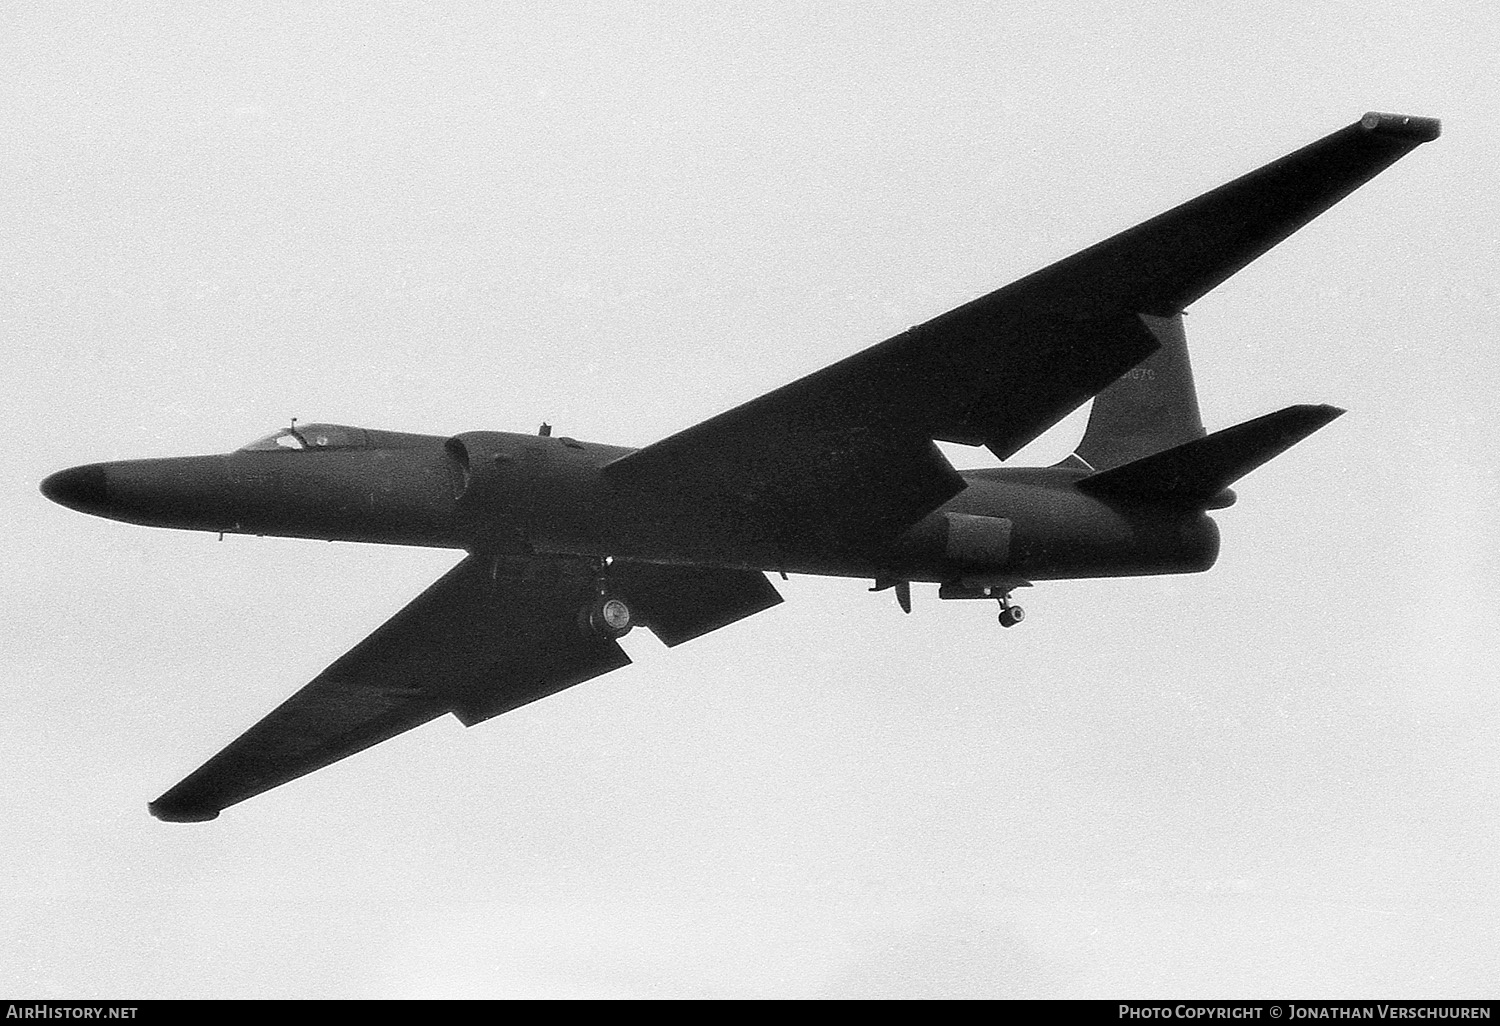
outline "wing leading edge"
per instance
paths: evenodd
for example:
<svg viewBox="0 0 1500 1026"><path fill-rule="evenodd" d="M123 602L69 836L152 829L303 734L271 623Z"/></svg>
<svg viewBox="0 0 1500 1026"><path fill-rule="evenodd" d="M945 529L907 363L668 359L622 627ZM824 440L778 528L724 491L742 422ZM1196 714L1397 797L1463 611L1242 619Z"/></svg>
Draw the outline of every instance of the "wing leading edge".
<svg viewBox="0 0 1500 1026"><path fill-rule="evenodd" d="M1176 314L1415 147L1438 136L1436 119L1370 113L1356 123L1124 232L853 356L622 458L604 472L620 490L676 496L702 509L725 509L763 535L797 532L815 525L855 546L885 539L963 489L962 481L932 443L934 439L986 445L1003 460L1047 429L1159 347L1149 320Z"/></svg>

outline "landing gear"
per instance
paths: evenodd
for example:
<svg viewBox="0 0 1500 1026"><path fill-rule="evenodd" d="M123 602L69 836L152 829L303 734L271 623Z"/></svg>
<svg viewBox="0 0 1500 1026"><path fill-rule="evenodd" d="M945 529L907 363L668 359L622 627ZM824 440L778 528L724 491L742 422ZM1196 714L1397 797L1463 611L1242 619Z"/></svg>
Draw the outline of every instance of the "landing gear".
<svg viewBox="0 0 1500 1026"><path fill-rule="evenodd" d="M624 600L607 594L603 594L596 597L584 611L585 622L591 630L604 637L611 639L617 639L630 631L634 624L632 611Z"/></svg>
<svg viewBox="0 0 1500 1026"><path fill-rule="evenodd" d="M999 622L1002 627L1011 627L1021 622L1026 615L1021 607L1012 604L1010 596L1013 590L1020 587L1029 587L1031 582L1009 575L995 574L969 576L943 582L939 589L939 599L994 599L1000 604Z"/></svg>
<svg viewBox="0 0 1500 1026"><path fill-rule="evenodd" d="M634 615L628 603L621 597L611 592L608 579L609 560L604 560L598 567L596 583L596 594L580 612L580 625L587 631L611 640L618 639L628 633L634 625Z"/></svg>

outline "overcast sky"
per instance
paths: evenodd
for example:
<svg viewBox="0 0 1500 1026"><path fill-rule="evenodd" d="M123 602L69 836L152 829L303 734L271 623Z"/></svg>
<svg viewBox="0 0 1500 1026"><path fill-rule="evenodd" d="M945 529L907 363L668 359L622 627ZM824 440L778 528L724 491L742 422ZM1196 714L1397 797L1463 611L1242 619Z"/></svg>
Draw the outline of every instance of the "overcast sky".
<svg viewBox="0 0 1500 1026"><path fill-rule="evenodd" d="M1500 959L1496 359L1500 257L1495 79L1500 13L1475 3L751 5L443 5L10 5L0 28L0 321L9 370L0 380L9 456L0 491L5 716L0 717L0 994L31 997L344 996L1494 996ZM943 603L919 584L911 617L858 581L793 578L783 606L668 653L645 631L624 639L635 665L467 731L449 717L194 826L157 823L145 806L395 612L456 560L452 553L150 530L87 517L43 500L39 479L78 462L227 451L298 418L436 433L553 425L581 439L640 446L905 329L1354 121L1371 108L1443 117L1444 132L1193 307L1186 324L1210 430L1296 402L1333 402L1351 413L1241 483L1216 569L1194 577L1044 584L1024 592L1027 622L1002 632L989 603ZM1060 459L1082 428L1076 416L1012 462ZM986 452L951 448L961 465L986 466Z"/></svg>

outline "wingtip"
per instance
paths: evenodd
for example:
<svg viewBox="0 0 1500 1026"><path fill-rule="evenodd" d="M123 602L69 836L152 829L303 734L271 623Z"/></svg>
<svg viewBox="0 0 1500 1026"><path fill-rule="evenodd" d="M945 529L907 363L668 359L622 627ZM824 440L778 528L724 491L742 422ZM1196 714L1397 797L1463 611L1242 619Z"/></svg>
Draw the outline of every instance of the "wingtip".
<svg viewBox="0 0 1500 1026"><path fill-rule="evenodd" d="M1342 416L1347 410L1328 404L1308 404L1297 407L1290 408L1299 410L1302 419L1313 426L1312 431L1323 427Z"/></svg>
<svg viewBox="0 0 1500 1026"><path fill-rule="evenodd" d="M183 823L188 822L206 822L217 818L221 810L216 808L195 808L174 805L161 799L148 803L148 810L153 817L165 822Z"/></svg>
<svg viewBox="0 0 1500 1026"><path fill-rule="evenodd" d="M1365 114L1359 122L1361 128L1368 132L1387 137L1413 140L1419 143L1436 140L1441 135L1441 121L1436 118L1377 112L1372 111Z"/></svg>

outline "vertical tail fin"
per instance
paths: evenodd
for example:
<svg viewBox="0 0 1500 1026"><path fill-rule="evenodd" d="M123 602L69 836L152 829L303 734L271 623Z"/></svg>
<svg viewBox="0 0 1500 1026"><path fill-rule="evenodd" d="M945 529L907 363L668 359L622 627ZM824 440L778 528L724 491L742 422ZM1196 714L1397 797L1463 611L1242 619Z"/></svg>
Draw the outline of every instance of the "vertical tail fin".
<svg viewBox="0 0 1500 1026"><path fill-rule="evenodd" d="M1205 436L1189 359L1181 313L1168 318L1142 314L1141 319L1162 345L1155 353L1104 389L1094 399L1085 434L1074 453L1060 465L1101 472Z"/></svg>

